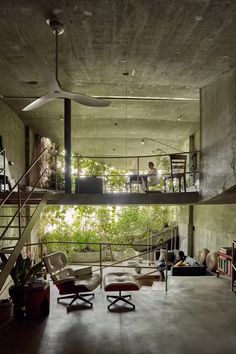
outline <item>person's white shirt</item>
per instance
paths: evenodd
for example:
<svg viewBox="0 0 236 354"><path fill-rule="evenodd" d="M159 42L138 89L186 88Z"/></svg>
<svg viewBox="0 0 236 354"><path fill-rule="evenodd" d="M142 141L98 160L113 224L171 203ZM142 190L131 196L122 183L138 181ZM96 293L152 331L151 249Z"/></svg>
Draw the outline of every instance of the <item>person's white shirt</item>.
<svg viewBox="0 0 236 354"><path fill-rule="evenodd" d="M157 170L154 166L153 168L148 171L147 176L148 176L147 179L147 184L148 186L155 185L158 183Z"/></svg>

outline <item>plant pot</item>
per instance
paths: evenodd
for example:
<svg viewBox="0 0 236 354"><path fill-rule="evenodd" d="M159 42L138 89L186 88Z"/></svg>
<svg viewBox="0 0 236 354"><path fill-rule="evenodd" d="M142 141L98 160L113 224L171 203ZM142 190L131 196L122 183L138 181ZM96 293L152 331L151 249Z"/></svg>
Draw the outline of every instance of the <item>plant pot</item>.
<svg viewBox="0 0 236 354"><path fill-rule="evenodd" d="M10 319L13 313L13 304L11 299L4 299L0 300L0 323L1 323Z"/></svg>
<svg viewBox="0 0 236 354"><path fill-rule="evenodd" d="M100 252L96 251L92 252L93 251L90 251L86 252L73 252L70 254L69 261L71 263L88 263L99 262L100 260ZM102 253L102 259L103 261L106 260L106 251L103 250Z"/></svg>
<svg viewBox="0 0 236 354"><path fill-rule="evenodd" d="M14 285L9 288L9 294L12 300L14 306L13 307L14 316L16 319L20 319L25 317L25 307L26 301L27 291L26 291L28 287L26 286L14 286Z"/></svg>

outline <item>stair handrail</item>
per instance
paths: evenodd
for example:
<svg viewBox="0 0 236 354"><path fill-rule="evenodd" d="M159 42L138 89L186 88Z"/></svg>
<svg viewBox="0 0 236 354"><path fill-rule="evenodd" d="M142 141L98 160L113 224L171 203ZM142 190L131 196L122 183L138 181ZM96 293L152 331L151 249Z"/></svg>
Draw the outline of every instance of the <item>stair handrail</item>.
<svg viewBox="0 0 236 354"><path fill-rule="evenodd" d="M14 191L14 190L18 185L18 189L20 183L27 175L32 169L35 165L45 153L46 151L50 151L49 150L47 146L39 155L34 161L28 169L19 179L12 188L10 192L8 194L3 200L0 204L0 207L3 206L10 197Z"/></svg>
<svg viewBox="0 0 236 354"><path fill-rule="evenodd" d="M32 188L28 195L22 204L18 205L18 208L14 215L12 217L6 228L4 230L0 236L0 240L2 239L9 229L13 222L16 217L19 216L22 210L25 206L28 201L33 193L36 186L45 173L48 169L49 168L45 168L44 170L36 181L32 187ZM27 226L26 224L25 227Z"/></svg>

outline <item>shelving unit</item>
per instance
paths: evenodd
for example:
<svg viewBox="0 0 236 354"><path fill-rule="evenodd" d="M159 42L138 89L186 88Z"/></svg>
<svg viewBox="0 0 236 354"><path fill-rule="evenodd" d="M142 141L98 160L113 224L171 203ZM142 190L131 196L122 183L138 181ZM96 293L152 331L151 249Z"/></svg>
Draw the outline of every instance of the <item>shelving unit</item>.
<svg viewBox="0 0 236 354"><path fill-rule="evenodd" d="M219 274L225 275L229 277L233 276L232 275L232 256L227 254L220 251L218 253L218 264L217 273L219 277Z"/></svg>
<svg viewBox="0 0 236 354"><path fill-rule="evenodd" d="M235 255L236 247L236 241L234 241L236 240L232 241L232 279L231 277L232 281L232 290L235 294L236 292L236 286L235 282L236 278L236 253Z"/></svg>

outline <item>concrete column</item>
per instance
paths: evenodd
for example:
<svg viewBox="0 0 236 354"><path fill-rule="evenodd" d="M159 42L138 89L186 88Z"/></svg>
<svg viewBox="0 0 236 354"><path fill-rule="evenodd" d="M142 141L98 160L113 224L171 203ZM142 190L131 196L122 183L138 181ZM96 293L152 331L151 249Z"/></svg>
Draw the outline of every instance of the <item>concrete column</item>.
<svg viewBox="0 0 236 354"><path fill-rule="evenodd" d="M65 192L67 193L71 193L71 185L72 187L71 180L71 100L69 99L64 99L64 138L65 158Z"/></svg>
<svg viewBox="0 0 236 354"><path fill-rule="evenodd" d="M193 220L194 206L190 205L189 207L188 214L189 223L188 224L188 229L187 246L187 254L191 257L193 257Z"/></svg>

